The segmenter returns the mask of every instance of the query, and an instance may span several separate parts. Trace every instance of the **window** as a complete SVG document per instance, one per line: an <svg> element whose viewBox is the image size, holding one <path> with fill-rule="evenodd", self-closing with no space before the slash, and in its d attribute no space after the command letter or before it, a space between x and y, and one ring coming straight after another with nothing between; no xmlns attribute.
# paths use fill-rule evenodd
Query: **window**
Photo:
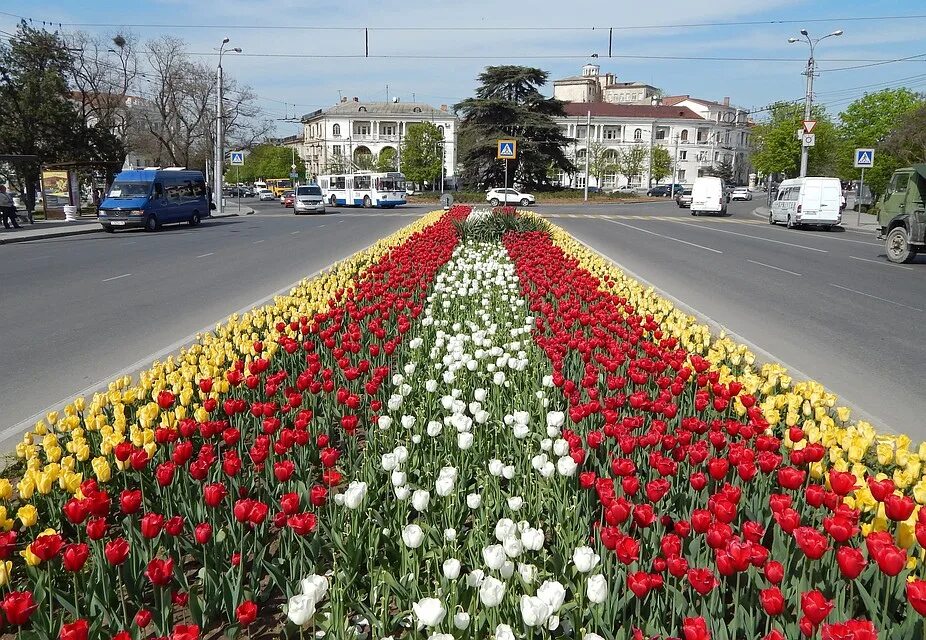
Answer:
<svg viewBox="0 0 926 640"><path fill-rule="evenodd" d="M657 128L656 135L656 139L659 140L665 140L667 136L668 130L666 129L661 128Z"/></svg>
<svg viewBox="0 0 926 640"><path fill-rule="evenodd" d="M330 190L342 190L346 189L346 176L331 176L330 181Z"/></svg>
<svg viewBox="0 0 926 640"><path fill-rule="evenodd" d="M642 139L642 131L640 128L636 128L634 132L634 141L641 141Z"/></svg>
<svg viewBox="0 0 926 640"><path fill-rule="evenodd" d="M680 141L685 142L689 141L688 140L688 130L684 128L681 132L680 137Z"/></svg>
<svg viewBox="0 0 926 640"><path fill-rule="evenodd" d="M339 124L334 124L332 128L332 132L333 136L338 137L340 137L341 133L341 129Z"/></svg>
<svg viewBox="0 0 926 640"><path fill-rule="evenodd" d="M445 133L443 125L438 127L441 137L443 138Z"/></svg>
<svg viewBox="0 0 926 640"><path fill-rule="evenodd" d="M603 138L606 140L620 140L620 128L613 126L604 126L603 129Z"/></svg>
<svg viewBox="0 0 926 640"><path fill-rule="evenodd" d="M416 106L416 107L413 108L413 112L416 113L420 113L422 112L421 108Z"/></svg>
<svg viewBox="0 0 926 640"><path fill-rule="evenodd" d="M364 106L360 106L358 109L358 112L366 112L367 110L368 109Z"/></svg>
<svg viewBox="0 0 926 640"><path fill-rule="evenodd" d="M892 180L889 189L890 193L903 193L907 191L907 186L910 173L897 173Z"/></svg>
<svg viewBox="0 0 926 640"><path fill-rule="evenodd" d="M679 151L679 159L682 160L687 160L687 150L681 150L683 151Z"/></svg>
<svg viewBox="0 0 926 640"><path fill-rule="evenodd" d="M678 171L677 180L681 182L685 181L686 171L687 170L681 169L679 170Z"/></svg>
<svg viewBox="0 0 926 640"><path fill-rule="evenodd" d="M586 140L588 133L588 127L585 125L580 125L576 127L576 139Z"/></svg>
<svg viewBox="0 0 926 640"><path fill-rule="evenodd" d="M392 123L386 124L381 124L381 131L382 135L393 136L397 135L396 129L396 125Z"/></svg>
<svg viewBox="0 0 926 640"><path fill-rule="evenodd" d="M357 190L369 190L371 187L371 175L358 175L354 177L353 184L353 188Z"/></svg>
<svg viewBox="0 0 926 640"><path fill-rule="evenodd" d="M605 174L603 177L601 186L604 188L613 188L616 186L617 178L616 174Z"/></svg>
<svg viewBox="0 0 926 640"><path fill-rule="evenodd" d="M165 196L164 191L162 184L158 182L154 186L154 196L157 201L163 200Z"/></svg>
<svg viewBox="0 0 926 640"><path fill-rule="evenodd" d="M359 122L354 124L354 135L360 135L365 136L370 135L370 126L369 122Z"/></svg>
<svg viewBox="0 0 926 640"><path fill-rule="evenodd" d="M584 188L586 183L586 177L583 175L579 176L575 176L575 184L574 186L578 188Z"/></svg>
<svg viewBox="0 0 926 640"><path fill-rule="evenodd" d="M332 155L335 156L341 156L342 154L342 149L341 145L333 145L332 148Z"/></svg>

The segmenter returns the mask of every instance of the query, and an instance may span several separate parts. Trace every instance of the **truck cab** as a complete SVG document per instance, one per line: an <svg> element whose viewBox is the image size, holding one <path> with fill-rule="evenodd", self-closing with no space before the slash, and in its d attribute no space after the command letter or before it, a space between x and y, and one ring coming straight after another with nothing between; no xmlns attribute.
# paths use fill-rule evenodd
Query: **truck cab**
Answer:
<svg viewBox="0 0 926 640"><path fill-rule="evenodd" d="M895 170L888 187L877 203L879 239L885 239L885 252L888 260L895 263L906 263L912 261L919 251L926 250L926 164L919 164L909 167Z"/></svg>

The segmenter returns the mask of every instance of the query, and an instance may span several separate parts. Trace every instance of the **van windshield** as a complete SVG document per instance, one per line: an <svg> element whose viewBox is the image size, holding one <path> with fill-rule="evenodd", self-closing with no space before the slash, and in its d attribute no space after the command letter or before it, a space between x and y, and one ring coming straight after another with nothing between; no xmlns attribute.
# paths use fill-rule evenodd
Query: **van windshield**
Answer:
<svg viewBox="0 0 926 640"><path fill-rule="evenodd" d="M133 181L122 181L116 180L113 184L109 192L108 197L113 198L135 198L148 196L150 192L152 184L151 182Z"/></svg>
<svg viewBox="0 0 926 640"><path fill-rule="evenodd" d="M312 195L321 196L322 194L320 187L316 186L301 186L297 188L297 196L308 196Z"/></svg>

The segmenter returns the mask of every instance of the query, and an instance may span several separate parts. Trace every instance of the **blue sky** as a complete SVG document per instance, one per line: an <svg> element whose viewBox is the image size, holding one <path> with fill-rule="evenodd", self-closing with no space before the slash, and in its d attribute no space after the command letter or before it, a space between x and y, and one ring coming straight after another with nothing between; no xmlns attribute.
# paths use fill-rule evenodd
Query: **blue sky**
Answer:
<svg viewBox="0 0 926 640"><path fill-rule="evenodd" d="M284 0L151 0L136 2L47 0L41 3L0 1L0 10L56 23L111 23L121 27L61 27L105 34L130 31L143 40L169 33L185 38L190 50L214 66L215 58L209 55L226 35L246 54L225 59L226 73L253 87L269 116L281 118L336 104L339 95L382 101L387 95L446 105L472 94L478 73L488 64L526 64L546 69L552 78L575 75L591 54L598 53L602 70L616 74L619 80L636 80L656 85L669 94L687 94L717 100L729 95L733 104L749 108L803 96L802 68L808 52L807 45L786 43L804 25L816 36L842 28L845 35L821 42L816 57L823 72L816 82L817 99L836 113L854 97L883 87L904 85L926 92L926 59L825 72L830 69L867 64L837 59L892 59L926 53L925 19L851 21L854 17L926 14L922 1L832 0L762 0L753 4L742 0L663 0L653 4L630 0L521 1L477 0L354 0L303 2ZM364 52L364 26L370 26L370 54L418 57L386 59L261 57L254 54L358 55ZM627 27L733 21L767 22L755 25L636 29ZM680 60L608 59L608 29L614 26L613 55L674 56ZM432 31L431 27L513 27L538 27L534 30ZM711 57L793 59L779 62L697 60ZM284 28L293 25L349 28L336 31L312 31ZM0 15L0 30L13 31L17 19ZM296 124L279 123L280 135L296 133ZM375 30L384 26L417 28L413 30ZM778 20L808 21L796 24L766 24ZM551 27L578 27L574 30L544 30Z"/></svg>

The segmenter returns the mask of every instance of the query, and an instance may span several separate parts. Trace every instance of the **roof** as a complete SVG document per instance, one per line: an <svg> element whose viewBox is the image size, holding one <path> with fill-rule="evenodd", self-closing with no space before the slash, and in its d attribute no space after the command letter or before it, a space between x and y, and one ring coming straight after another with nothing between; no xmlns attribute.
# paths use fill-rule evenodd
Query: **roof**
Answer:
<svg viewBox="0 0 926 640"><path fill-rule="evenodd" d="M590 82L597 82L598 76L572 76L554 80L553 83L554 85L558 83L567 82L585 81Z"/></svg>
<svg viewBox="0 0 926 640"><path fill-rule="evenodd" d="M408 115L437 116L447 118L455 118L454 114L448 111L443 111L425 103L409 102L362 102L350 100L337 104L322 111L304 115L302 120L307 120L322 115L354 115L364 112L368 114L393 116ZM366 111L361 111L362 107Z"/></svg>
<svg viewBox="0 0 926 640"><path fill-rule="evenodd" d="M635 81L630 82L618 82L610 84L605 87L606 89L613 88L636 87L642 87L657 88L653 86L648 84Z"/></svg>
<svg viewBox="0 0 926 640"><path fill-rule="evenodd" d="M663 104L675 105L687 100L691 100L692 102L696 102L706 106L718 107L724 109L729 109L736 110L736 107L718 102L699 98L694 98L689 95L681 95L679 96L671 96L663 98Z"/></svg>
<svg viewBox="0 0 926 640"><path fill-rule="evenodd" d="M685 107L620 104L602 102L588 103L569 102L564 105L567 116L586 116L590 110L592 116L636 118L687 119L702 121L705 120L693 111Z"/></svg>

